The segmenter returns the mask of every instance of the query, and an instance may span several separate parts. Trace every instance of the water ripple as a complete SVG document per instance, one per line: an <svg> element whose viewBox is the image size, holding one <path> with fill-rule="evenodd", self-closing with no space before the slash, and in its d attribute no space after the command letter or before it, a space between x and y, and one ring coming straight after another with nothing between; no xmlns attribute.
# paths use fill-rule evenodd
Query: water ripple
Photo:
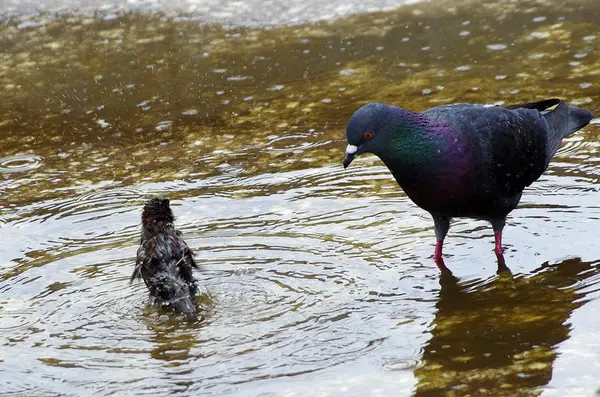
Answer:
<svg viewBox="0 0 600 397"><path fill-rule="evenodd" d="M32 154L25 154L23 155L19 155L8 157L0 158L0 173L17 173L29 171L38 168L41 164L43 157Z"/></svg>

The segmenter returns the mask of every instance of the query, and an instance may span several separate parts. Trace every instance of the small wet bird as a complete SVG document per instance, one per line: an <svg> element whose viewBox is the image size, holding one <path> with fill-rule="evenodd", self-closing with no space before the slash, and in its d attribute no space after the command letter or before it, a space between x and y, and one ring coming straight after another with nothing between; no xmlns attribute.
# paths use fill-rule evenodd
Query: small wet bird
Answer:
<svg viewBox="0 0 600 397"><path fill-rule="evenodd" d="M137 278L142 278L149 290L154 302L158 306L171 308L184 314L189 317L194 317L197 312L195 297L197 290L197 285L192 273L197 266L194 260L193 253L184 240L181 232L173 228L174 216L171 209L169 200L165 198L153 197L145 203L142 214L141 244L137 252L137 258L134 271L130 281L132 282Z"/></svg>
<svg viewBox="0 0 600 397"><path fill-rule="evenodd" d="M562 139L587 125L593 118L591 111L570 106L560 99L548 99L541 101L503 107L471 104L455 104L438 106L422 112L414 112L399 107L376 103L367 104L357 110L348 121L346 133L348 143L343 164L346 169L357 155L371 153L379 157L388 168L400 186L412 201L432 215L435 227L436 243L434 259L441 269L443 243L450 226L450 218L465 217L487 220L491 223L495 237L495 251L499 259L503 260L502 235L506 217L518 204L524 189L539 178L547 168Z"/></svg>

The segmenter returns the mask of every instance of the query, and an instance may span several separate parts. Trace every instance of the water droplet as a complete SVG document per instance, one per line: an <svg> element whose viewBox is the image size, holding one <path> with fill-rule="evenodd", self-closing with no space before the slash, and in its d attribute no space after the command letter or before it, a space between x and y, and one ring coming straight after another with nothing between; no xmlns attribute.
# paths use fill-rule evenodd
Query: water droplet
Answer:
<svg viewBox="0 0 600 397"><path fill-rule="evenodd" d="M539 17L535 17L531 20L535 23L537 23L545 21L547 18L545 16L541 16Z"/></svg>
<svg viewBox="0 0 600 397"><path fill-rule="evenodd" d="M248 96L244 98L243 101L245 101L245 102L253 100L255 98L252 96Z"/></svg>
<svg viewBox="0 0 600 397"><path fill-rule="evenodd" d="M274 86L269 88L266 90L273 91L279 91L283 89L284 87L284 85L276 85Z"/></svg>
<svg viewBox="0 0 600 397"><path fill-rule="evenodd" d="M547 55L542 52L537 52L534 54L532 54L527 57L527 58L532 59L541 59L545 57Z"/></svg>
<svg viewBox="0 0 600 397"><path fill-rule="evenodd" d="M183 110L182 115L189 116L195 115L199 113L199 111L195 109L190 109L185 111L184 112Z"/></svg>
<svg viewBox="0 0 600 397"><path fill-rule="evenodd" d="M110 126L111 124L107 122L103 119L98 119L94 121L102 128L106 128Z"/></svg>
<svg viewBox="0 0 600 397"><path fill-rule="evenodd" d="M423 95L428 95L432 93L432 90L430 89L423 89L422 92Z"/></svg>
<svg viewBox="0 0 600 397"><path fill-rule="evenodd" d="M467 71L471 69L471 66L467 65L462 65L464 66L460 66L455 69L458 71Z"/></svg>
<svg viewBox="0 0 600 397"><path fill-rule="evenodd" d="M257 272L257 269L252 267L239 267L234 270L234 274L239 276L243 276L249 274L253 274Z"/></svg>
<svg viewBox="0 0 600 397"><path fill-rule="evenodd" d="M596 40L596 36L594 35L591 35L583 37L583 40L586 41L592 41Z"/></svg>
<svg viewBox="0 0 600 397"><path fill-rule="evenodd" d="M583 89L584 89L588 88L592 86L592 83L586 82L579 84L579 87Z"/></svg>
<svg viewBox="0 0 600 397"><path fill-rule="evenodd" d="M459 36L464 36L462 37L470 35L470 32L468 31L461 31L459 34Z"/></svg>
<svg viewBox="0 0 600 397"><path fill-rule="evenodd" d="M530 34L530 36L535 38L544 39L548 38L550 35L550 33L548 32L541 32L535 31Z"/></svg>
<svg viewBox="0 0 600 397"><path fill-rule="evenodd" d="M325 98L321 100L321 102L326 103L331 103L332 100L329 98Z"/></svg>
<svg viewBox="0 0 600 397"><path fill-rule="evenodd" d="M499 75L495 76L495 79L498 80L503 80L507 78L507 76L505 75Z"/></svg>
<svg viewBox="0 0 600 397"><path fill-rule="evenodd" d="M161 121L155 126L155 130L159 132L161 132L169 129L172 125L172 121L168 121Z"/></svg>
<svg viewBox="0 0 600 397"><path fill-rule="evenodd" d="M507 48L507 45L503 44L489 44L491 45L487 45L487 48L491 50L496 51L503 50Z"/></svg>
<svg viewBox="0 0 600 397"><path fill-rule="evenodd" d="M231 76L226 79L229 81L242 81L246 80L250 78L250 76Z"/></svg>
<svg viewBox="0 0 600 397"><path fill-rule="evenodd" d="M381 51L385 48L383 46L379 46L377 47L376 48L377 51Z"/></svg>
<svg viewBox="0 0 600 397"><path fill-rule="evenodd" d="M30 21L26 21L17 25L17 29L35 28L38 27L43 26L45 22Z"/></svg>
<svg viewBox="0 0 600 397"><path fill-rule="evenodd" d="M579 53L574 55L575 58L580 59L585 57L589 54L586 52L582 52L584 53Z"/></svg>
<svg viewBox="0 0 600 397"><path fill-rule="evenodd" d="M222 74L226 72L228 70L226 69L212 69L213 73L220 74Z"/></svg>

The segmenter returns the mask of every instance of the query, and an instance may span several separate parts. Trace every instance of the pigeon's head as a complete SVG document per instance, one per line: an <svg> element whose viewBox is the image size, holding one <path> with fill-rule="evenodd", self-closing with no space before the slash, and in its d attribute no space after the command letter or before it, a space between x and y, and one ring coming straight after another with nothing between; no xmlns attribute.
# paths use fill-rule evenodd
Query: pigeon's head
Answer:
<svg viewBox="0 0 600 397"><path fill-rule="evenodd" d="M174 216L170 208L170 203L167 198L159 197L153 197L145 203L142 214L142 223L147 224L159 222L172 223L174 220Z"/></svg>
<svg viewBox="0 0 600 397"><path fill-rule="evenodd" d="M373 102L361 107L352 115L347 124L346 133L348 144L346 150L343 164L346 169L355 157L363 153L372 153L377 154L380 148L384 147L387 141L386 136L390 134L389 117L390 119L390 106L381 103Z"/></svg>

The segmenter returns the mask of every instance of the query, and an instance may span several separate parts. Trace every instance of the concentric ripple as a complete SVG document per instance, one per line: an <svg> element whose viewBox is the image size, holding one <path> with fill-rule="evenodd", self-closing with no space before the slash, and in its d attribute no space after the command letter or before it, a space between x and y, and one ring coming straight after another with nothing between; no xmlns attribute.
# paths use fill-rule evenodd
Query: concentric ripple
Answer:
<svg viewBox="0 0 600 397"><path fill-rule="evenodd" d="M40 166L42 161L42 157L32 154L25 154L23 155L19 155L8 157L0 158L0 173L6 173L4 174L15 173L19 173L28 171L36 169Z"/></svg>
<svg viewBox="0 0 600 397"><path fill-rule="evenodd" d="M597 242L600 215L599 119L565 140L546 173L525 190L520 206L509 215L503 237L508 271L498 272L493 233L488 222L455 218L444 246L445 265L453 272L440 274L432 259L436 235L430 215L416 207L400 189L389 171L376 156L362 155L344 170L345 126L350 115L365 102L380 101L418 110L448 102L507 104L557 96L598 113L596 36L599 2L590 0L497 2L492 0L413 2L386 0L352 1L197 1L91 2L77 11L71 8L82 1L46 1L40 12L31 1L10 1L8 11L0 10L0 85L2 92L0 130L4 154L29 153L0 160L0 395L16 396L313 396L326 397L474 395L514 396L527 395L585 396L597 390L600 370L600 253ZM151 306L144 281L130 282L139 240L142 204L153 194L170 198L176 225L195 254L202 316L194 322ZM198 23L228 21L224 26ZM252 27L264 23L288 26ZM384 12L403 3L415 4Z"/></svg>

